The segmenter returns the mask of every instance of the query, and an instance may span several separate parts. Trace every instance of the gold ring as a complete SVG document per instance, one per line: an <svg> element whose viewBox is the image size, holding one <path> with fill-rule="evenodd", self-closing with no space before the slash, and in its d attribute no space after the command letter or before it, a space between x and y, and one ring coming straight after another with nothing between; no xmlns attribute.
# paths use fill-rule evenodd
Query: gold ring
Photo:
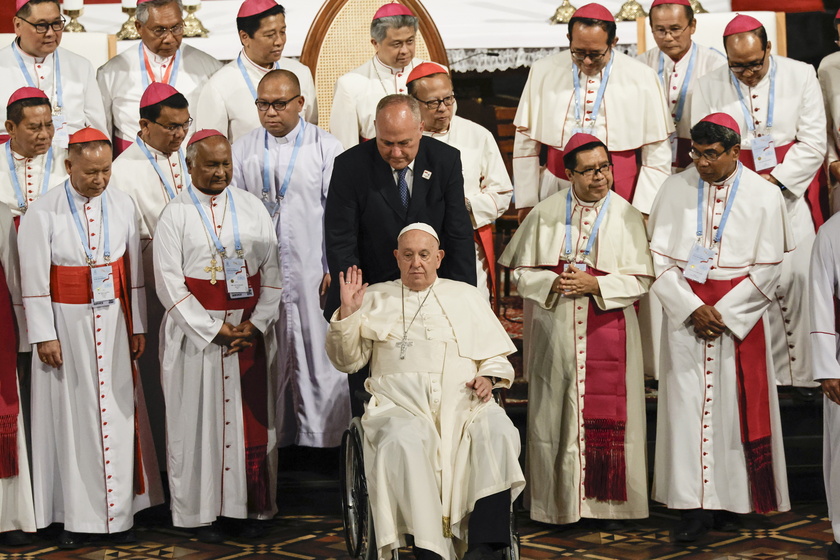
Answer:
<svg viewBox="0 0 840 560"><path fill-rule="evenodd" d="M712 336L715 334L712 330L708 329L707 330L707 335Z"/></svg>

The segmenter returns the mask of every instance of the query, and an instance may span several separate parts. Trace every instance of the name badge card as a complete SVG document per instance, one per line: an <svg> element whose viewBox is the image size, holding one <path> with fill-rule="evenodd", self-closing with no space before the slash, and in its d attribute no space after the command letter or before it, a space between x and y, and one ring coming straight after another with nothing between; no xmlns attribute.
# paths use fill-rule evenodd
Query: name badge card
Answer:
<svg viewBox="0 0 840 560"><path fill-rule="evenodd" d="M65 116L62 114L52 114L52 120L54 125L55 133L53 143L58 146L67 149L69 142L69 131Z"/></svg>
<svg viewBox="0 0 840 560"><path fill-rule="evenodd" d="M757 172L774 168L777 164L777 160L774 143L770 134L764 136L756 137L752 140L751 149L755 166Z"/></svg>
<svg viewBox="0 0 840 560"><path fill-rule="evenodd" d="M246 264L244 258L225 258L224 263L225 282L228 294L231 299L239 299L253 296L253 291L249 285Z"/></svg>
<svg viewBox="0 0 840 560"><path fill-rule="evenodd" d="M707 248L695 242L690 252L687 264L683 272L685 278L702 284L706 282L710 270L716 253L714 249Z"/></svg>
<svg viewBox="0 0 840 560"><path fill-rule="evenodd" d="M91 276L92 298L91 304L94 308L110 306L115 300L115 289L113 279L112 266L104 266L91 268Z"/></svg>
<svg viewBox="0 0 840 560"><path fill-rule="evenodd" d="M581 272L585 272L587 270L587 266L585 263L579 262L571 263L567 262L565 263L564 264L564 272L568 271L569 268L571 264L573 264L575 268Z"/></svg>

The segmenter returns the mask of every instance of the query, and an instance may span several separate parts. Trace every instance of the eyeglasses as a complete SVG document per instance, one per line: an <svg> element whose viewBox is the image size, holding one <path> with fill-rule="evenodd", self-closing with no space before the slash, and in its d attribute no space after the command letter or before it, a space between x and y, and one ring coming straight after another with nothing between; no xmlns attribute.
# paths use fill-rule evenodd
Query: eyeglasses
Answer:
<svg viewBox="0 0 840 560"><path fill-rule="evenodd" d="M184 23L167 28L168 27L157 27L149 29L154 36L158 38L164 37L167 33L171 33L175 37L182 36L184 33Z"/></svg>
<svg viewBox="0 0 840 560"><path fill-rule="evenodd" d="M674 40L679 39L684 32L691 26L691 22L688 25L682 28L672 28L674 27L668 29L662 28L653 29L652 32L654 36L661 39L666 37L669 33Z"/></svg>
<svg viewBox="0 0 840 560"><path fill-rule="evenodd" d="M708 150L704 152L700 152L692 147L689 151L689 155L692 160L697 161L702 158L704 158L710 162L714 162L718 160L720 156L721 156L729 150L725 150L721 152L718 152L714 150Z"/></svg>
<svg viewBox="0 0 840 560"><path fill-rule="evenodd" d="M65 28L66 20L64 17L59 17L61 18L52 22L38 23L33 23L23 18L18 18L35 28L36 33L41 34L45 34L51 29L55 32L60 32Z"/></svg>
<svg viewBox="0 0 840 560"><path fill-rule="evenodd" d="M572 58L579 62L583 62L587 57L593 63L597 63L601 61L609 52L611 48L607 48L604 52L600 53L596 52L594 53L590 53L579 51L571 51Z"/></svg>
<svg viewBox="0 0 840 560"><path fill-rule="evenodd" d="M426 106L430 110L437 110L442 104L448 107L452 106L455 102L455 95L450 95L441 99L435 99L427 101L421 100L415 97L418 101Z"/></svg>
<svg viewBox="0 0 840 560"><path fill-rule="evenodd" d="M170 133L174 134L180 130L188 131L193 122L193 118L189 118L185 123L175 123L167 125L162 124L155 121L150 121L163 128Z"/></svg>
<svg viewBox="0 0 840 560"><path fill-rule="evenodd" d="M751 73L755 73L761 70L765 63L766 55L766 48L762 59L756 61L750 62L743 64L730 64L729 68L733 73L737 74L741 74L747 71Z"/></svg>
<svg viewBox="0 0 840 560"><path fill-rule="evenodd" d="M268 112L269 107L274 109L277 113L284 111L288 104L301 95L299 94L289 99L284 101L280 100L276 100L271 102L258 99L255 102L257 109L262 112Z"/></svg>
<svg viewBox="0 0 840 560"><path fill-rule="evenodd" d="M612 171L612 165L610 162L599 167L591 169L586 169L582 171L571 169L572 172L580 175L588 180L592 179L599 173L605 176Z"/></svg>

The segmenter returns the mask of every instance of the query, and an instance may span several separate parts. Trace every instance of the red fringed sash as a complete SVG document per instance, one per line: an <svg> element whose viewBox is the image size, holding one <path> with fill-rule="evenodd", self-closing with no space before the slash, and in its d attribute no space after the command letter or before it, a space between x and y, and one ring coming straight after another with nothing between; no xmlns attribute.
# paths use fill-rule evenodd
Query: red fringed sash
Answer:
<svg viewBox="0 0 840 560"><path fill-rule="evenodd" d="M766 350L763 324L760 320L743 340L734 339L741 438L746 457L753 508L757 513L766 513L778 508L773 469L769 399L769 388L766 359ZM688 280L693 291L705 304L714 306L722 297L747 277L743 276L729 280L707 280L704 285Z"/></svg>
<svg viewBox="0 0 840 560"><path fill-rule="evenodd" d="M815 229L819 229L822 225L831 215L829 207L828 192L828 181L825 168L821 167L809 184L804 196L811 212L815 227ZM751 150L747 149L741 149L739 160L748 168L755 171L755 167ZM779 163L783 162L785 156L795 142L775 148L777 161ZM763 174L772 173L772 169L757 172Z"/></svg>
<svg viewBox="0 0 840 560"><path fill-rule="evenodd" d="M613 165L614 191L627 201L632 201L641 170L640 159L641 149L636 150L616 151L609 152ZM564 151L549 147L548 149L546 167L554 175L564 180L568 180L563 162Z"/></svg>
<svg viewBox="0 0 840 560"><path fill-rule="evenodd" d="M18 421L20 410L19 396L17 389L17 362L18 336L12 301L2 264L0 264L0 479L13 477L18 475Z"/></svg>
<svg viewBox="0 0 840 560"><path fill-rule="evenodd" d="M490 223L475 230L474 234L475 240L484 251L488 266L488 274L489 290L492 296L496 296L495 287L496 289L496 272L495 267L496 261L494 244L492 226Z"/></svg>
<svg viewBox="0 0 840 560"><path fill-rule="evenodd" d="M264 338L258 335L254 345L238 353L243 408L248 506L250 512L263 512L271 509L270 476L267 456L268 448L268 397L267 392L268 371ZM255 293L251 298L229 299L224 281L212 284L207 280L186 277L185 281L189 290L206 310L243 310L243 322L249 318L257 304L260 292L260 276L258 272L248 280Z"/></svg>

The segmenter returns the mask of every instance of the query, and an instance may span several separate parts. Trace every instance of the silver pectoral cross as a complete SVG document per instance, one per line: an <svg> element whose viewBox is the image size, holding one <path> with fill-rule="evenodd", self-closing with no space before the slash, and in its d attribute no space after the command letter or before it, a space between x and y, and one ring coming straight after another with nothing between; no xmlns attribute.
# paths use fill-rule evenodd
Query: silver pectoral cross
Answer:
<svg viewBox="0 0 840 560"><path fill-rule="evenodd" d="M397 344L400 348L400 359L405 359L406 354L408 347L413 346L413 342L407 340L407 337L405 337Z"/></svg>

